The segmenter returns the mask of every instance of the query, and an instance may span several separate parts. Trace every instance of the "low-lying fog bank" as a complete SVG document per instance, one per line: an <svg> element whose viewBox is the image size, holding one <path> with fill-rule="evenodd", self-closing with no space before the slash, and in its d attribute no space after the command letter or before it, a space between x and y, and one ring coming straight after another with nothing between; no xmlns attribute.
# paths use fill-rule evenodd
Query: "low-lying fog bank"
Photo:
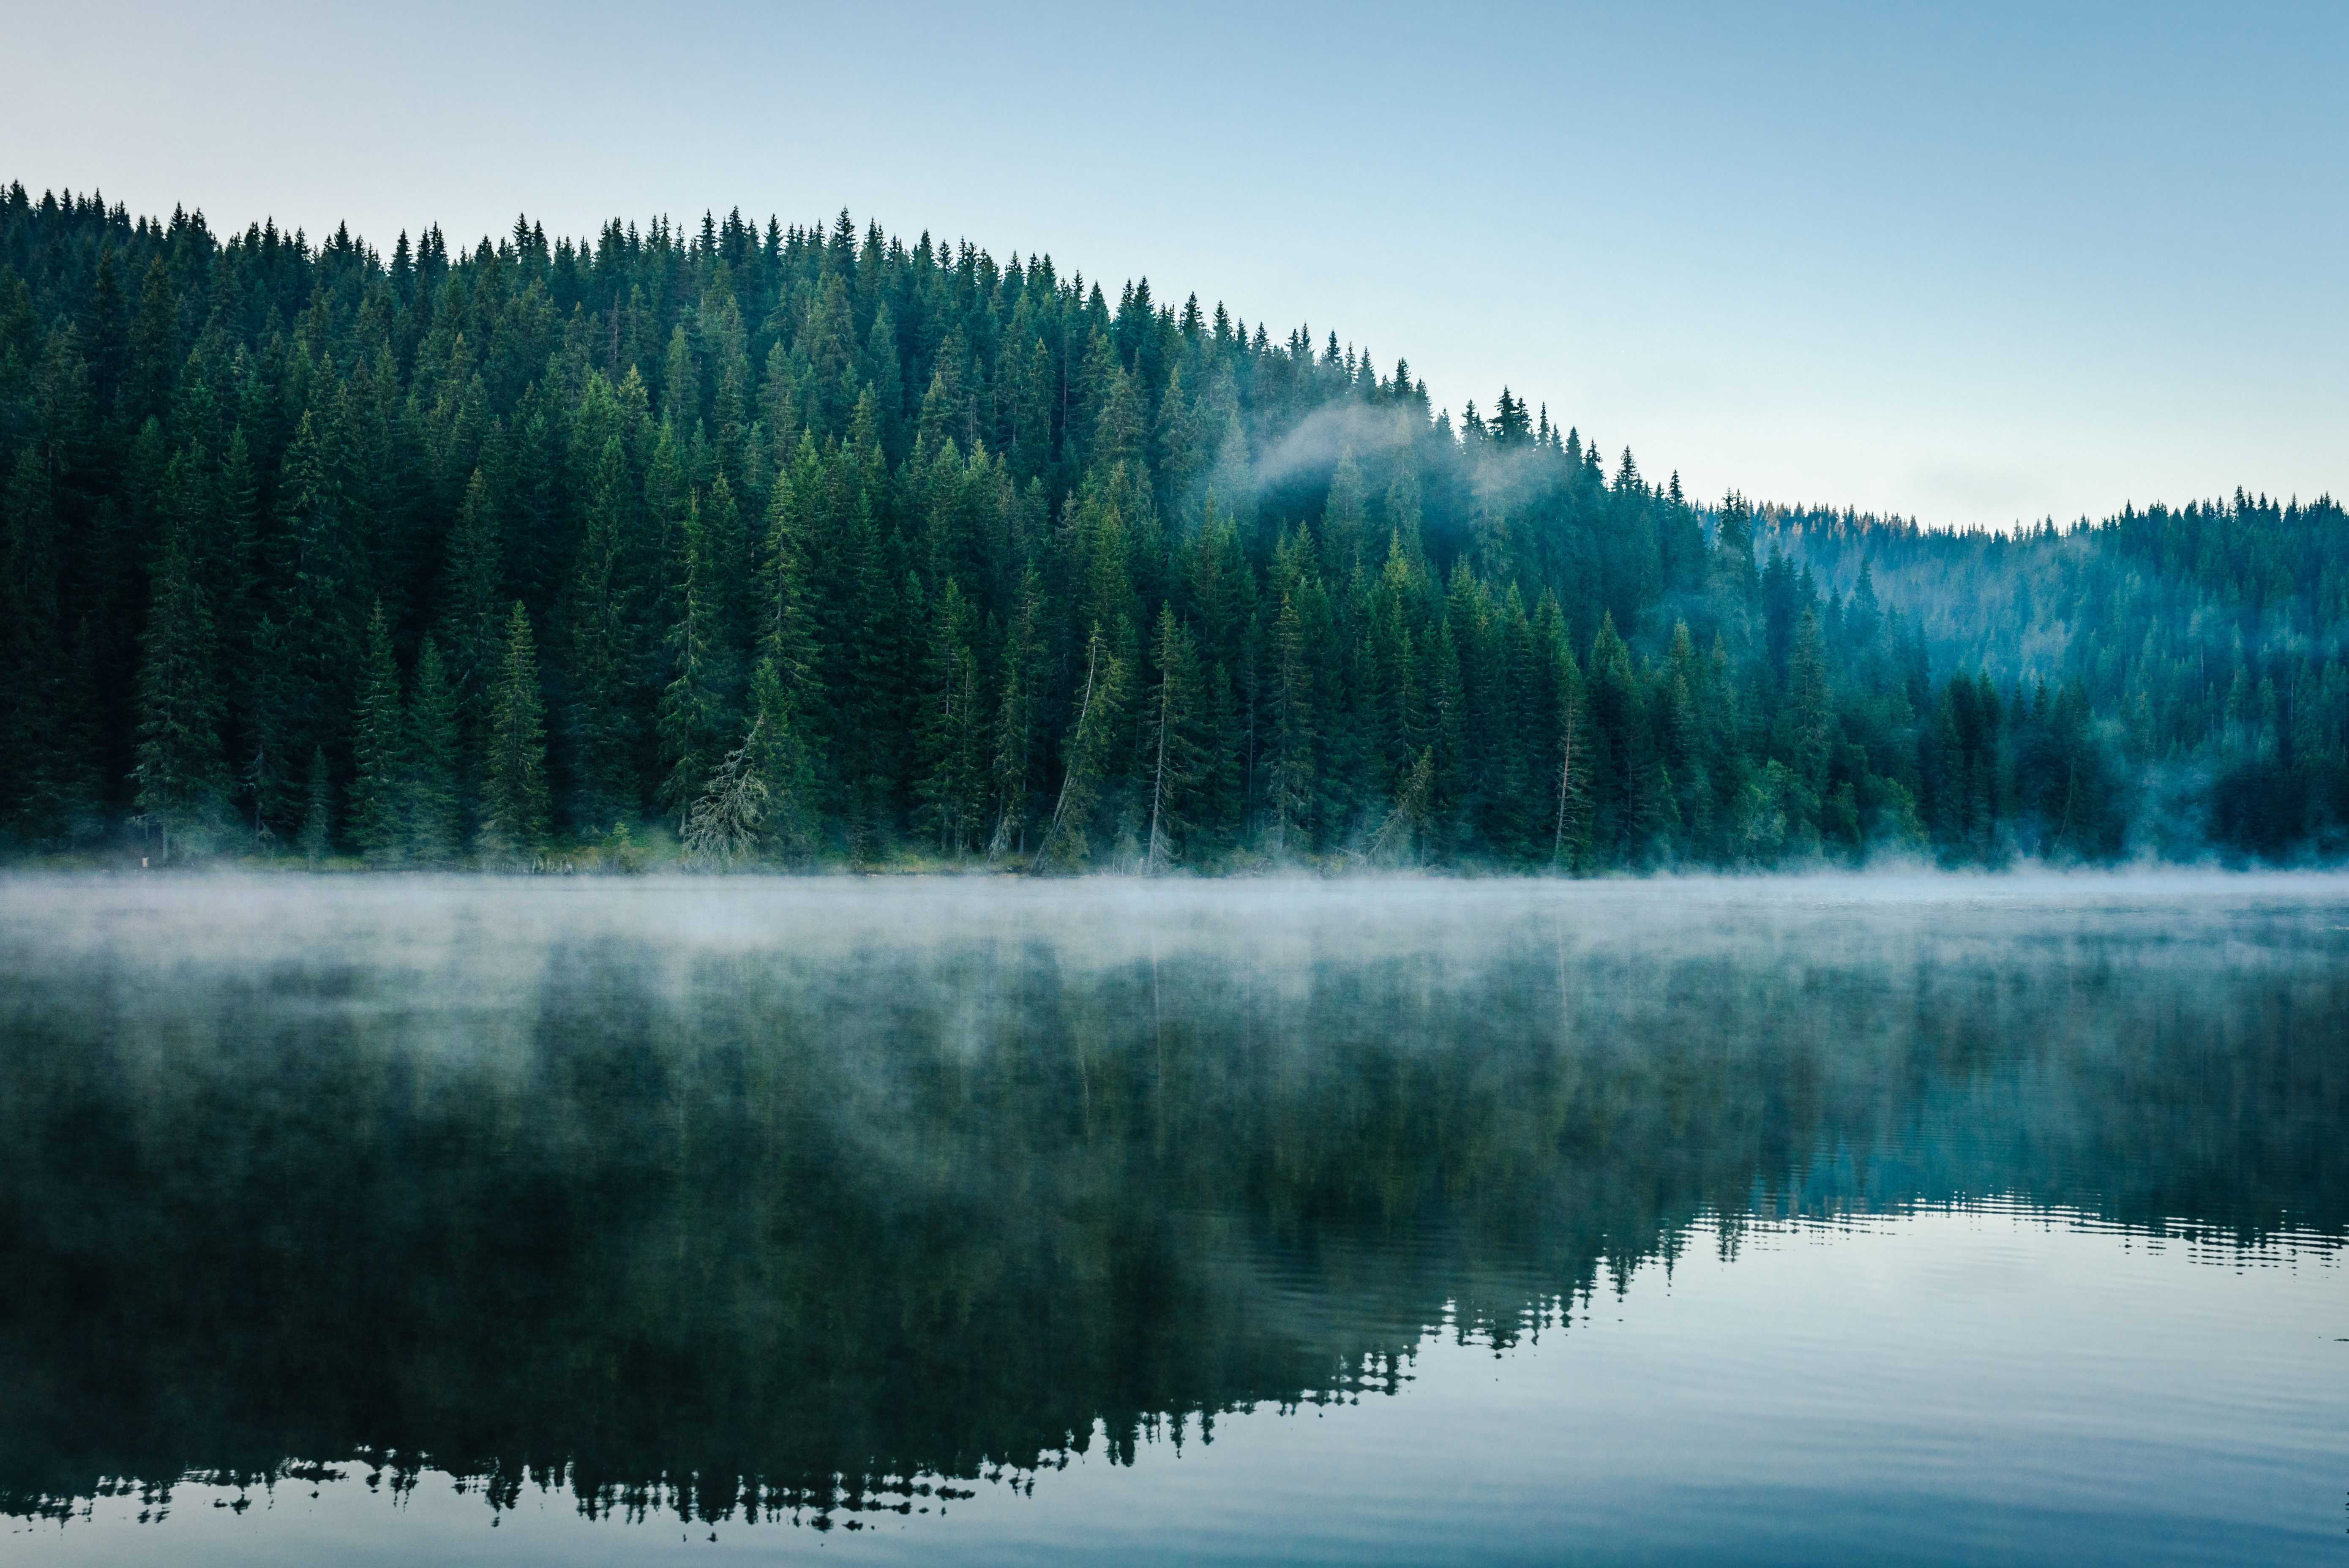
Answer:
<svg viewBox="0 0 2349 1568"><path fill-rule="evenodd" d="M271 1477L287 1455L478 1477L495 1498L552 1464L587 1510L688 1477L694 1515L833 1508L915 1477L1037 1470L1099 1440L1121 1459L1167 1418L1399 1392L1430 1332L1509 1346L1531 1333L1584 1333L1634 1274L1788 1220L1983 1206L2125 1230L2228 1267L2338 1255L2349 1207L2349 878L2167 874L2105 877L1838 878L1626 882L850 880L20 879L0 883L0 1512L63 1519L126 1478Z"/></svg>
<svg viewBox="0 0 2349 1568"><path fill-rule="evenodd" d="M1228 882L1103 877L1062 881L946 876L800 879L678 877L587 882L421 875L372 878L19 875L0 880L0 949L56 952L104 948L160 962L299 954L317 962L360 954L379 964L394 950L443 949L452 958L561 938L629 937L672 948L849 954L881 944L983 946L1050 940L1063 962L1107 965L1232 944L1231 959L1257 964L1305 955L1362 958L1387 952L1475 954L1499 929L1521 927L1574 946L1716 952L1759 941L1864 942L1900 934L2011 938L2192 915L2196 936L2206 941L2240 922L2308 921L2330 906L2349 906L2349 873L2151 870L2121 873L1862 874L1607 882L1277 879Z"/></svg>

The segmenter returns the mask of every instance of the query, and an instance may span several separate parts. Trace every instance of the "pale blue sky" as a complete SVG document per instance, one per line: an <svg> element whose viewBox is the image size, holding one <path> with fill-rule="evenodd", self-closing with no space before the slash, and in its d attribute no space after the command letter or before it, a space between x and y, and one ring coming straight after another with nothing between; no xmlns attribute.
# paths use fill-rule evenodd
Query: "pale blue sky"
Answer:
<svg viewBox="0 0 2349 1568"><path fill-rule="evenodd" d="M839 210L1009 253L1039 249L1111 284L1146 273L1159 298L1224 300L1239 315L1408 356L1441 404L1489 406L1503 383L1707 498L1725 490L1992 525L2251 489L2311 496L2349 485L2349 117L2342 109L2349 5L1237 7L613 6L421 4L395 9L189 4L12 9L7 92L0 95L0 179L104 192L140 211L199 204L218 227L270 215L316 234L345 220L378 244L437 219L456 238L504 230L523 208L557 232L713 206L806 222Z"/></svg>

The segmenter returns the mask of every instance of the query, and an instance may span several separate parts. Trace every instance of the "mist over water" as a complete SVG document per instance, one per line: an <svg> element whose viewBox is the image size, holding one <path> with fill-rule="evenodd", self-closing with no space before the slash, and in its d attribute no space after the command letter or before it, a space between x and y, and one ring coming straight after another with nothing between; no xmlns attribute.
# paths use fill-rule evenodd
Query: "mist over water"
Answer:
<svg viewBox="0 0 2349 1568"><path fill-rule="evenodd" d="M1006 1556L1082 1547L1229 1558L1707 1555L1763 1561L2002 1555L2338 1561L2349 1462L2349 880L2173 874L2128 877L1297 883L704 879L585 884L471 879L10 880L0 894L0 1494L9 1553L231 1560L277 1541L407 1555L631 1555L663 1544ZM1281 1521L1285 1547L1223 1521Z"/></svg>

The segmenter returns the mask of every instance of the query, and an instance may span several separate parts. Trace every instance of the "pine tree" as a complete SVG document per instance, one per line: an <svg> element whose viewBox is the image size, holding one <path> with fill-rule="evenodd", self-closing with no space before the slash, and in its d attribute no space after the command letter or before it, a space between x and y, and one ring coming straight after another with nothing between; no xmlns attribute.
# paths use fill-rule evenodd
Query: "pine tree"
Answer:
<svg viewBox="0 0 2349 1568"><path fill-rule="evenodd" d="M380 601L377 602L370 617L366 653L352 728L355 777L349 790L346 826L350 840L369 862L382 865L397 858L406 832L405 797L408 776L407 720L401 698L400 679Z"/></svg>
<svg viewBox="0 0 2349 1568"><path fill-rule="evenodd" d="M278 490L278 524L270 568L275 587L272 613L274 633L269 696L274 709L261 728L281 749L254 772L257 783L290 784L302 758L337 736L350 689L351 642L347 606L354 575L346 525L346 458L339 429L312 412L305 412L285 457ZM290 803L264 799L264 812L275 817Z"/></svg>
<svg viewBox="0 0 2349 1568"><path fill-rule="evenodd" d="M754 717L747 765L763 788L762 841L778 858L796 863L814 854L820 836L820 803L817 783L807 747L798 732L796 706L775 657L763 660L754 674L751 696Z"/></svg>
<svg viewBox="0 0 2349 1568"><path fill-rule="evenodd" d="M1321 536L1330 580L1341 587L1350 583L1366 564L1375 569L1375 556L1367 564L1363 559L1367 524L1363 483L1350 445L1340 450L1324 508Z"/></svg>
<svg viewBox="0 0 2349 1568"><path fill-rule="evenodd" d="M1034 765L1037 696L1042 676L1042 593L1040 574L1031 562L1024 573L1019 603L1003 652L1002 695L998 707L992 769L998 808L996 826L987 851L990 861L1025 851L1030 777Z"/></svg>
<svg viewBox="0 0 2349 1568"><path fill-rule="evenodd" d="M1160 676L1151 699L1150 821L1145 859L1148 871L1163 871L1174 861L1179 839L1194 826L1194 810L1206 758L1200 734L1199 676L1195 649L1190 632L1177 622L1171 606L1162 606L1153 652Z"/></svg>
<svg viewBox="0 0 2349 1568"><path fill-rule="evenodd" d="M333 832L333 788L327 759L323 747L314 748L307 769L304 810L296 839L297 848L315 866L331 851Z"/></svg>
<svg viewBox="0 0 2349 1568"><path fill-rule="evenodd" d="M1558 696L1558 765L1555 795L1556 814L1550 862L1555 869L1570 870L1588 841L1589 805L1589 721L1583 681L1569 645L1560 643L1557 654L1556 686Z"/></svg>
<svg viewBox="0 0 2349 1568"><path fill-rule="evenodd" d="M663 691L657 721L663 756L668 765L660 797L678 815L679 824L707 787L709 775L722 758L720 748L733 727L726 707L728 645L721 624L722 593L719 586L698 504L693 502L680 533L678 618L668 637L676 675Z"/></svg>
<svg viewBox="0 0 2349 1568"><path fill-rule="evenodd" d="M704 793L695 800L686 814L682 836L688 858L698 864L726 867L750 851L760 837L771 792L757 762L760 749L760 725L756 720L742 745L724 757L712 773Z"/></svg>
<svg viewBox="0 0 2349 1568"><path fill-rule="evenodd" d="M494 680L502 652L503 619L499 603L503 549L498 512L483 472L477 466L468 480L454 527L447 542L440 594L440 630L449 650L450 671L464 721L476 738L486 710L487 692Z"/></svg>
<svg viewBox="0 0 2349 1568"><path fill-rule="evenodd" d="M1272 747L1268 769L1273 852L1278 855L1309 848L1315 791L1313 676L1294 593L1284 594L1275 627L1272 691Z"/></svg>
<svg viewBox="0 0 2349 1568"><path fill-rule="evenodd" d="M1798 787L1790 799L1790 829L1804 841L1813 834L1827 786L1827 769L1833 743L1834 717L1822 649L1821 625L1815 609L1806 603L1795 621L1788 652L1785 700L1779 712L1775 746Z"/></svg>
<svg viewBox="0 0 2349 1568"><path fill-rule="evenodd" d="M630 627L635 608L626 578L619 496L620 450L616 437L606 443L597 499L589 507L587 532L582 542L566 597L568 700L564 717L570 819L578 829L595 831L638 819L642 802L632 753ZM511 655L512 616L499 653L500 665L484 711L485 758L496 756L496 744L489 732ZM485 797L480 810L485 823L494 810Z"/></svg>
<svg viewBox="0 0 2349 1568"><path fill-rule="evenodd" d="M225 769L219 728L222 708L215 674L218 661L212 618L196 562L189 559L186 496L175 493L170 506L162 554L157 564L139 677L139 722L135 804L145 822L161 832L161 860L168 864L175 828L184 840L215 821L222 810ZM186 480L176 460L169 490L181 492Z"/></svg>
<svg viewBox="0 0 2349 1568"><path fill-rule="evenodd" d="M419 657L414 692L409 705L407 745L409 773L406 798L406 841L409 855L419 864L447 864L465 840L460 786L464 771L464 748L456 693L449 678L436 639L427 636Z"/></svg>
<svg viewBox="0 0 2349 1568"><path fill-rule="evenodd" d="M546 770L545 740L536 651L527 612L518 600L509 616L502 669L492 695L489 747L484 767L483 813L476 841L485 856L526 859L543 848L550 811Z"/></svg>
<svg viewBox="0 0 2349 1568"><path fill-rule="evenodd" d="M1061 789L1033 868L1081 869L1092 857L1091 822L1107 786L1124 700L1125 665L1111 650L1101 627L1093 627L1087 643L1087 674L1063 753L1067 762Z"/></svg>
<svg viewBox="0 0 2349 1568"><path fill-rule="evenodd" d="M0 805L10 837L36 844L62 828L67 734L63 708L67 645L61 593L61 552L49 475L36 449L28 444L17 457L5 495L5 536L0 542Z"/></svg>
<svg viewBox="0 0 2349 1568"><path fill-rule="evenodd" d="M814 754L822 752L823 708L826 694L818 628L823 600L823 585L810 581L810 541L823 474L812 440L804 440L792 472L779 477L770 503L768 529L759 581L753 628L762 671L758 679L773 681L776 692L754 702L764 722L762 746L777 745L779 703L789 703L792 731L800 745ZM812 793L802 803L811 813L820 806Z"/></svg>
<svg viewBox="0 0 2349 1568"><path fill-rule="evenodd" d="M935 611L923 680L922 710L916 735L920 756L916 795L921 806L916 825L943 856L966 853L982 827L987 776L986 731L978 656L972 642L969 608L956 580L947 579Z"/></svg>

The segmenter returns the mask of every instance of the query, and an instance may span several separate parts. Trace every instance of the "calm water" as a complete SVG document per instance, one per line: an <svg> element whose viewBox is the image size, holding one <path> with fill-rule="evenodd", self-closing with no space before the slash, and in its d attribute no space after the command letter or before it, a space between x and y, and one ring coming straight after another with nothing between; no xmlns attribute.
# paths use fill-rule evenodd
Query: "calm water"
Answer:
<svg viewBox="0 0 2349 1568"><path fill-rule="evenodd" d="M619 1562L749 1554L1015 1562L1058 1554L1226 1561L2349 1562L2349 882L2208 878L1604 885L361 881L0 882L0 1557L11 1562Z"/></svg>

